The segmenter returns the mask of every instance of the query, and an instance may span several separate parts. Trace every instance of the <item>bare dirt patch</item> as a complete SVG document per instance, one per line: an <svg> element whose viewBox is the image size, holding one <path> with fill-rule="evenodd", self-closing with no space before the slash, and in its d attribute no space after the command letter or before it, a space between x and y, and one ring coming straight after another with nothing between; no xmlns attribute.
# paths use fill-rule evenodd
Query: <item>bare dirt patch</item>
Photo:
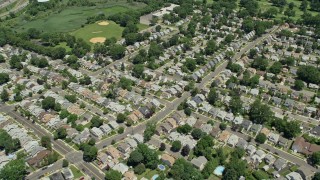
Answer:
<svg viewBox="0 0 320 180"><path fill-rule="evenodd" d="M98 24L102 26L106 26L110 24L109 23L108 21L102 21L98 23Z"/></svg>
<svg viewBox="0 0 320 180"><path fill-rule="evenodd" d="M91 33L94 33L92 34L102 33L104 31L96 31Z"/></svg>
<svg viewBox="0 0 320 180"><path fill-rule="evenodd" d="M105 37L93 37L95 38L91 38L90 41L92 43L104 43L106 39Z"/></svg>

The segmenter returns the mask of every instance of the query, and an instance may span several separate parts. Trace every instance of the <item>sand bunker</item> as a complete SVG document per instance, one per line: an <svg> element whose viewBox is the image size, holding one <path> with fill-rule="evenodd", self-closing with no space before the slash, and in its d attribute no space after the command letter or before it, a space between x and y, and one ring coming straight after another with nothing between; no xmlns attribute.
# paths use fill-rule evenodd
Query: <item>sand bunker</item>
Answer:
<svg viewBox="0 0 320 180"><path fill-rule="evenodd" d="M96 38L91 38L90 41L92 43L104 43L106 39L105 37L94 37Z"/></svg>
<svg viewBox="0 0 320 180"><path fill-rule="evenodd" d="M102 33L104 31L95 31L97 32L92 32L93 34Z"/></svg>
<svg viewBox="0 0 320 180"><path fill-rule="evenodd" d="M108 21L102 21L98 23L98 24L102 26L106 26L110 24L109 23Z"/></svg>

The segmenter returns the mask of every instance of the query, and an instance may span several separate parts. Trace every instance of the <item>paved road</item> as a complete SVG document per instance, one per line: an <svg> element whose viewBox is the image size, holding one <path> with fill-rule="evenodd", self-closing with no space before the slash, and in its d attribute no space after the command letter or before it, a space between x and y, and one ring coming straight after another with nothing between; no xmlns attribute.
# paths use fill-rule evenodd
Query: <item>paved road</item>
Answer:
<svg viewBox="0 0 320 180"><path fill-rule="evenodd" d="M315 172L319 171L317 169L310 165L304 160L298 157L291 154L280 149L275 148L275 147L268 144L259 144L259 148L260 148L266 151L276 154L276 155L289 161L300 166L304 166ZM247 140L251 137L250 136L242 133L231 130L231 129L229 126L226 130L232 134L234 134L246 140ZM200 120L207 121L213 119L208 117L197 113L195 116L200 118ZM250 142L256 146L258 146L258 145L255 141ZM215 122L220 123L220 121L217 121Z"/></svg>
<svg viewBox="0 0 320 180"><path fill-rule="evenodd" d="M47 167L43 168L31 173L31 174L26 177L26 180L31 180L40 179L40 177L45 175L48 174L55 172L61 169L62 168L62 164L63 160L60 160L51 165Z"/></svg>
<svg viewBox="0 0 320 180"><path fill-rule="evenodd" d="M151 122L156 123L161 120L170 115L173 111L177 109L177 108L180 104L191 96L190 92L184 92L180 98L178 98L171 102L167 103L166 107L164 109L157 113L148 120L147 120L140 124L136 126L127 128L123 134L118 135L102 140L96 144L97 148L100 149L109 146L114 139L117 142L122 140L128 136L129 134L142 133L146 127L147 122ZM217 67L215 71L206 76L201 82L201 83L196 84L196 87L200 89L210 81L211 81L213 77L217 76L220 72L224 70L227 65L227 61L222 63L219 67Z"/></svg>
<svg viewBox="0 0 320 180"><path fill-rule="evenodd" d="M279 26L274 26L270 31L269 33L265 34L253 41L246 44L247 45L243 48L236 54L235 55L232 59L232 61L234 61L240 59L242 55L246 53L251 49L253 48L262 41L266 39L266 38L270 36L270 34L271 34L278 30Z"/></svg>
<svg viewBox="0 0 320 180"><path fill-rule="evenodd" d="M26 7L29 3L29 1L26 1L16 6L12 9L7 12L5 12L1 14L0 13L0 18L7 16L12 12L12 13L16 13Z"/></svg>
<svg viewBox="0 0 320 180"><path fill-rule="evenodd" d="M23 117L21 115L14 111L12 106L2 105L0 107L0 112L4 112L12 117L26 128L33 130L33 131L36 135L40 137L45 136L50 136L53 141L52 140L53 147L57 152L64 156L69 162L73 164L81 170L83 171L91 177L95 177L95 179L99 180L103 180L104 178L104 174L92 164L84 162L82 159L82 152L77 151L74 149L65 144L63 141L59 140L53 140L53 138L52 134L45 130L39 125L30 121Z"/></svg>

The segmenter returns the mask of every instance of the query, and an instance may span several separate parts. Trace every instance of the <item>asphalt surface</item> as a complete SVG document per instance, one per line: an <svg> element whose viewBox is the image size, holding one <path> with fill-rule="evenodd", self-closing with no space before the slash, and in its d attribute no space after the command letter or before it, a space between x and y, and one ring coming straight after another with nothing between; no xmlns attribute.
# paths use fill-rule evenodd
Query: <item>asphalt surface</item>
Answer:
<svg viewBox="0 0 320 180"><path fill-rule="evenodd" d="M26 128L33 131L36 135L40 137L45 136L49 136L52 140L53 148L60 154L65 157L68 161L76 166L79 170L83 171L91 177L95 177L95 179L102 180L104 179L104 174L92 164L90 163L84 162L82 158L82 152L77 151L73 149L60 140L53 140L53 138L52 134L43 129L42 127L35 123L33 123L29 120L28 120L13 110L14 108L10 106L5 105L1 105L0 108L0 112L4 112L12 117ZM38 171L34 172L34 176L38 177L47 172Z"/></svg>

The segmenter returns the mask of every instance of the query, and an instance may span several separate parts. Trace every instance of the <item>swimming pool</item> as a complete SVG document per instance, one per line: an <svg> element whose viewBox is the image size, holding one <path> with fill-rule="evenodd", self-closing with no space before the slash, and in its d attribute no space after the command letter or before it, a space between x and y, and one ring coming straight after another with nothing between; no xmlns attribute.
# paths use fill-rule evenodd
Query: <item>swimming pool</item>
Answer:
<svg viewBox="0 0 320 180"><path fill-rule="evenodd" d="M158 164L158 169L162 171L166 170L165 169L165 166L161 164L159 166Z"/></svg>
<svg viewBox="0 0 320 180"><path fill-rule="evenodd" d="M152 177L152 180L156 180L159 176L160 175L156 174Z"/></svg>
<svg viewBox="0 0 320 180"><path fill-rule="evenodd" d="M223 172L225 168L224 166L218 166L214 171L214 173L215 175L222 176Z"/></svg>

